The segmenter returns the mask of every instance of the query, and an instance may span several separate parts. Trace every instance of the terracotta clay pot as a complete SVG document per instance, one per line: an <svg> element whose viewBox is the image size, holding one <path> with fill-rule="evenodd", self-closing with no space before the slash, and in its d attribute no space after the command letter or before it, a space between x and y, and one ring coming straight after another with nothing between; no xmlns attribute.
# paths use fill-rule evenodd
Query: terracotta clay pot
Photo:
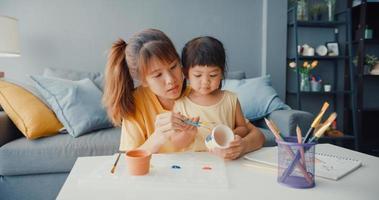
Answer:
<svg viewBox="0 0 379 200"><path fill-rule="evenodd" d="M143 150L132 150L127 152L126 153L126 160L127 164L128 172L130 175L135 175L139 176L140 175L144 175L149 173L150 165L151 153L147 151Z"/></svg>

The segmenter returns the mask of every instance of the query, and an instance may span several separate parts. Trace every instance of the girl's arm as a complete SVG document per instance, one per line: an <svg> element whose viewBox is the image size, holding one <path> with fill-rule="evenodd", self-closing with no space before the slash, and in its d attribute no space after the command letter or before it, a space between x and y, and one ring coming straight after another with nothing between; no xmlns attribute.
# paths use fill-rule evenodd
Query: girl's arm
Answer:
<svg viewBox="0 0 379 200"><path fill-rule="evenodd" d="M235 134L241 136L239 137L244 137L249 133L249 129L247 128L245 119L242 111L241 106L237 98L236 112L235 115L235 129L233 131Z"/></svg>

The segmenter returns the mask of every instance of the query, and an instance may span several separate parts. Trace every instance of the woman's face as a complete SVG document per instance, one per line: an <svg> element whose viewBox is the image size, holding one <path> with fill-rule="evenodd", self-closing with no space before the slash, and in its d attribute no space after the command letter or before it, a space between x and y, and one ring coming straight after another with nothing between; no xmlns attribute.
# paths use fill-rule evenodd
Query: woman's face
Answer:
<svg viewBox="0 0 379 200"><path fill-rule="evenodd" d="M153 59L150 64L147 74L142 84L143 86L147 87L161 99L175 100L180 97L183 85L183 78L182 69L179 60L173 62L168 64L164 62L160 62L158 59Z"/></svg>

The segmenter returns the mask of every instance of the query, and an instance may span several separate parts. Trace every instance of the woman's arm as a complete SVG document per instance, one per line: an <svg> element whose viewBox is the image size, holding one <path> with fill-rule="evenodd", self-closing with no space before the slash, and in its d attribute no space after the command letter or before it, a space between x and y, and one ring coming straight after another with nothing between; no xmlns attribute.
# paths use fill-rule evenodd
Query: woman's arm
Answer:
<svg viewBox="0 0 379 200"><path fill-rule="evenodd" d="M178 149L181 149L186 147L193 142L194 139L197 132L197 127L196 127L183 123L184 116L179 113L169 112L158 115L156 118L155 126L155 130L153 134L148 137L146 141L138 148L148 150L153 153L159 152L162 145L169 141ZM199 117L191 119L194 121L198 121Z"/></svg>
<svg viewBox="0 0 379 200"><path fill-rule="evenodd" d="M265 138L263 134L260 130L260 129L253 125L252 123L248 122L247 125L247 127L250 131L248 135L243 138L242 138L244 145L244 150L241 154L240 156L245 154L256 150L261 148L263 145L265 141Z"/></svg>
<svg viewBox="0 0 379 200"><path fill-rule="evenodd" d="M125 151L135 149L141 149L149 151L152 153L158 153L162 145L166 143L169 138L169 135L172 134L172 127L174 127L173 123L171 123L171 113L164 113L156 116L155 123L155 128L153 133L149 135L146 133L149 131L145 122L142 117L138 117L142 113L138 113L133 117L129 117L123 120L122 124L122 128L120 144L120 150Z"/></svg>
<svg viewBox="0 0 379 200"><path fill-rule="evenodd" d="M236 108L235 117L235 126L234 131L233 129L234 134L238 135L243 138L244 137L248 134L250 130L247 127L247 126L240 103L239 102L237 98Z"/></svg>

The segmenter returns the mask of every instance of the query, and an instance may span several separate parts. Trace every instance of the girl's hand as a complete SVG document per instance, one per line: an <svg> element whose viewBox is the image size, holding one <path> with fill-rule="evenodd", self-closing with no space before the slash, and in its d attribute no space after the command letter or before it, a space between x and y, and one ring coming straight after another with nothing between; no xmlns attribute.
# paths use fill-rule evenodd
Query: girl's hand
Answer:
<svg viewBox="0 0 379 200"><path fill-rule="evenodd" d="M236 135L235 136L234 140L229 143L229 147L225 149L221 149L216 147L210 150L210 152L218 156L227 160L233 160L238 158L244 153L245 145L243 141L240 136Z"/></svg>
<svg viewBox="0 0 379 200"><path fill-rule="evenodd" d="M181 128L183 129L178 129L174 135L171 135L171 142L179 149L181 149L189 146L194 140L198 130L197 131L197 127L190 125L186 124ZM189 119L192 121L197 122L199 121L199 117Z"/></svg>

